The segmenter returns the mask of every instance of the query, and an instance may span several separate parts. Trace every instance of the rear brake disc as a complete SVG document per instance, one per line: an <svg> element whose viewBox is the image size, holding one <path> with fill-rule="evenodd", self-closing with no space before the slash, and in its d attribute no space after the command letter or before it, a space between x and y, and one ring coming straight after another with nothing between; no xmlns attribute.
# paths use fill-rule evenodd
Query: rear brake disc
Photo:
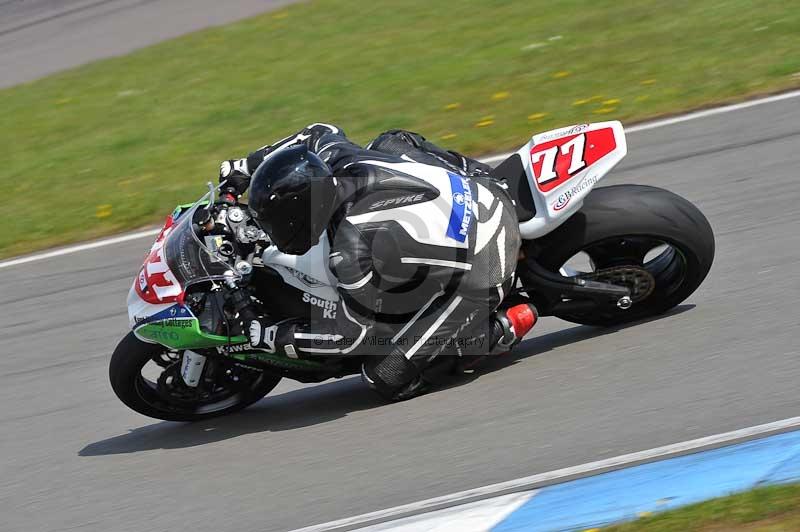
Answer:
<svg viewBox="0 0 800 532"><path fill-rule="evenodd" d="M599 270L595 272L580 275L581 279L591 280L595 281L608 283L629 288L631 292L631 301L635 303L643 300L651 294L655 287L655 280L651 273L643 268L635 266L618 266Z"/></svg>

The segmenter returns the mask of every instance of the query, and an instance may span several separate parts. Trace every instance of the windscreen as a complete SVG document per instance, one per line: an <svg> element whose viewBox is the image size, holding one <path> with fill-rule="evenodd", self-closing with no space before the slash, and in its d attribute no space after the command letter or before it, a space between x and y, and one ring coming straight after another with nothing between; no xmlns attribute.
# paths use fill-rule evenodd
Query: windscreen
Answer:
<svg viewBox="0 0 800 532"><path fill-rule="evenodd" d="M226 258L215 251L222 242L222 236L204 236L202 242L194 230L196 226L193 222L199 210L206 208L199 202L188 210L181 213L178 218L177 223L167 237L163 249L164 259L175 278L184 290L191 284L207 280L221 279L232 274L236 277L239 276L228 263Z"/></svg>

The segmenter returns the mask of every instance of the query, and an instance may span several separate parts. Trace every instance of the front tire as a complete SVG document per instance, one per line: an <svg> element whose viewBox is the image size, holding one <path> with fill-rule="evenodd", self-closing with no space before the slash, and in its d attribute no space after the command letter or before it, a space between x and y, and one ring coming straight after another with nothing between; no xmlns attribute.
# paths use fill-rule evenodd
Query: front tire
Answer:
<svg viewBox="0 0 800 532"><path fill-rule="evenodd" d="M131 409L146 416L169 421L196 421L224 415L243 409L259 400L271 391L281 378L261 373L239 389L226 394L223 389L221 396L203 403L192 404L185 401L170 401L166 395L158 391L158 383L151 381L141 374L150 361L161 360L166 351L163 346L144 342L130 332L120 342L112 355L109 367L109 376L111 385L118 398ZM178 359L174 364L181 364Z"/></svg>
<svg viewBox="0 0 800 532"><path fill-rule="evenodd" d="M689 201L669 191L654 187L637 185L617 185L595 189L587 196L581 209L562 225L544 237L525 244L532 253L536 249L543 250L537 259L541 265L553 272L564 272L564 265L579 253L587 254L594 270L613 276L616 270L631 278L639 271L648 285L648 294L625 310L609 307L581 312L554 312L558 317L575 323L602 326L611 326L659 315L678 305L693 293L705 279L712 265L715 249L713 230L704 215ZM647 248L659 243L662 253L646 261ZM592 271L581 275L592 276Z"/></svg>

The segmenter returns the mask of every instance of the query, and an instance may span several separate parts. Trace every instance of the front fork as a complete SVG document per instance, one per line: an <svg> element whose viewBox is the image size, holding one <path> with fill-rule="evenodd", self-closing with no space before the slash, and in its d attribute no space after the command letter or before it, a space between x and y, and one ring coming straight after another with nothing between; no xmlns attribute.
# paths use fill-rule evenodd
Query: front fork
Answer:
<svg viewBox="0 0 800 532"><path fill-rule="evenodd" d="M234 277L228 277L225 282L229 289L227 298L237 316L244 324L256 318L256 314L251 309L252 302L249 292L245 289L239 286ZM207 360L206 356L190 350L184 351L181 363L181 376L184 382L188 387L197 388L201 380ZM248 274L253 270L248 270Z"/></svg>
<svg viewBox="0 0 800 532"><path fill-rule="evenodd" d="M184 382L188 387L195 388L197 387L201 379L206 363L207 357L205 356L190 350L186 350L183 354L181 365L181 376Z"/></svg>

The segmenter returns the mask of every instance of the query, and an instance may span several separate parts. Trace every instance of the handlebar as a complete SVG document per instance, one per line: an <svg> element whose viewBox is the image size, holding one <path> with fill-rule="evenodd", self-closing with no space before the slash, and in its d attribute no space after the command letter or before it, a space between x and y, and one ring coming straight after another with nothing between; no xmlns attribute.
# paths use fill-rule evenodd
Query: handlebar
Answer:
<svg viewBox="0 0 800 532"><path fill-rule="evenodd" d="M257 318L257 314L252 309L252 301L249 293L246 288L239 286L237 282L230 276L225 282L228 287L226 298L234 310L245 323Z"/></svg>

